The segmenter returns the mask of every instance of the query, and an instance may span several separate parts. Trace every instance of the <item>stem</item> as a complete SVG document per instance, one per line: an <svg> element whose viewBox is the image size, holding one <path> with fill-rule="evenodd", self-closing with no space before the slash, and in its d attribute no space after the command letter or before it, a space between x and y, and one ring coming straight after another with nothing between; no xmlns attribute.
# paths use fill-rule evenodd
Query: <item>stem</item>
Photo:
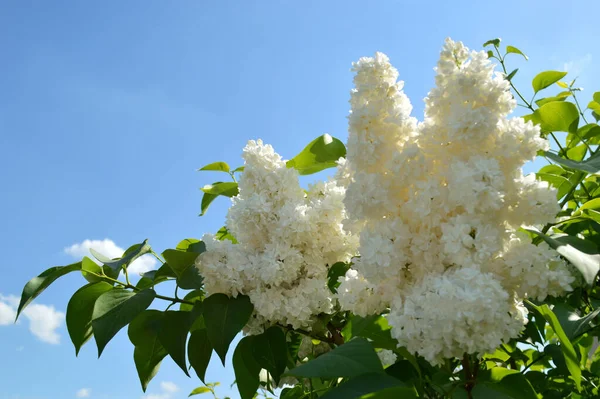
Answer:
<svg viewBox="0 0 600 399"><path fill-rule="evenodd" d="M580 115L586 124L588 124L588 122L585 117L583 112L578 101L574 92L571 87L570 89L569 87L569 91L572 95L575 102L576 106L579 111Z"/></svg>
<svg viewBox="0 0 600 399"><path fill-rule="evenodd" d="M463 370L465 375L465 383L464 387L467 392L468 398L469 399L473 399L472 393L471 392L474 386L473 379L473 375L471 371L469 358L467 353L465 353L463 358L462 361Z"/></svg>

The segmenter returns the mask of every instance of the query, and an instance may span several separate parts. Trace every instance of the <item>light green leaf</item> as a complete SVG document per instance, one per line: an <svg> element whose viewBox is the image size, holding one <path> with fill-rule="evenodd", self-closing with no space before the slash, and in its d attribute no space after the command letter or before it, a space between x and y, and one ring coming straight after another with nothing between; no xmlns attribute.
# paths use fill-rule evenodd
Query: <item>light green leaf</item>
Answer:
<svg viewBox="0 0 600 399"><path fill-rule="evenodd" d="M599 92L595 92L593 95L593 100L598 103L600 103L600 90Z"/></svg>
<svg viewBox="0 0 600 399"><path fill-rule="evenodd" d="M239 192L238 183L234 182L217 182L204 186L201 190L205 193L213 195L219 195L223 196L230 197L236 196Z"/></svg>
<svg viewBox="0 0 600 399"><path fill-rule="evenodd" d="M561 344L561 349L564 355L567 367L578 388L581 389L581 371L576 353L569 339L566 335L556 316L546 304L539 306L529 303L531 307L538 311L546 320L558 338Z"/></svg>
<svg viewBox="0 0 600 399"><path fill-rule="evenodd" d="M589 101L587 108L592 110L593 111L597 113L600 113L600 103L599 103L595 101L591 101L590 103Z"/></svg>
<svg viewBox="0 0 600 399"><path fill-rule="evenodd" d="M234 173L239 172L243 172L245 170L245 166L241 166L236 168L231 172Z"/></svg>
<svg viewBox="0 0 600 399"><path fill-rule="evenodd" d="M236 239L230 233L226 226L224 226L219 229L215 235L215 238L221 241L225 240L225 239L229 240L233 243L236 244L238 243Z"/></svg>
<svg viewBox="0 0 600 399"><path fill-rule="evenodd" d="M212 393L212 391L207 387L198 387L194 389L188 396L189 397L196 395L207 393Z"/></svg>
<svg viewBox="0 0 600 399"><path fill-rule="evenodd" d="M232 361L237 384L241 399L253 399L260 384L259 376L261 369L260 365L256 361L253 355L254 336L247 336L240 341L234 352Z"/></svg>
<svg viewBox="0 0 600 399"><path fill-rule="evenodd" d="M67 266L58 266L52 267L46 270L38 276L30 280L25 286L22 292L20 303L18 307L16 318L18 319L19 316L24 309L52 283L59 278L71 272L81 270L82 262L78 262Z"/></svg>
<svg viewBox="0 0 600 399"><path fill-rule="evenodd" d="M380 391L391 388L402 388L402 390L396 393L395 398L416 398L416 394L414 389L406 386L403 382L386 374L378 373L371 373L355 377L333 389L326 392L321 399L352 399L361 398L365 395L370 398L381 398L376 394Z"/></svg>
<svg viewBox="0 0 600 399"><path fill-rule="evenodd" d="M143 391L145 392L149 383L159 370L161 362L167 355L167 351L159 341L158 334L163 324L163 319L164 313L157 310L145 310L136 317L130 324L128 330L128 335L130 340L134 346L134 360Z"/></svg>
<svg viewBox="0 0 600 399"><path fill-rule="evenodd" d="M207 330L205 329L198 329L192 332L188 344L188 357L191 365L200 380L205 383L205 376L207 368L209 364L213 349L208 337Z"/></svg>
<svg viewBox="0 0 600 399"><path fill-rule="evenodd" d="M279 385L279 381L281 376L285 370L287 361L287 347L285 335L281 328L273 326L268 329L263 333L254 337L253 345L254 351L254 358L261 367L269 372L274 379L275 385Z"/></svg>
<svg viewBox="0 0 600 399"><path fill-rule="evenodd" d="M600 270L600 256L596 253L592 254L584 252L581 248L587 247L584 240L570 236L554 238L549 236L534 229L526 229L542 238L561 255L574 265L582 274L586 282L591 285L594 283L596 276Z"/></svg>
<svg viewBox="0 0 600 399"><path fill-rule="evenodd" d="M569 85L566 83L561 81L557 81L559 82L556 82L558 86L562 87L560 88L565 88L565 89L569 88Z"/></svg>
<svg viewBox="0 0 600 399"><path fill-rule="evenodd" d="M95 303L99 296L114 288L111 284L100 281L99 282L88 284L77 290L68 303L66 315L66 323L69 334L76 351L77 356L81 348L92 336L92 317Z"/></svg>
<svg viewBox="0 0 600 399"><path fill-rule="evenodd" d="M286 163L287 167L296 169L300 175L309 175L331 167L336 167L338 159L346 156L346 149L343 143L339 140L333 137L328 134L324 134L314 140L297 155Z"/></svg>
<svg viewBox="0 0 600 399"><path fill-rule="evenodd" d="M203 300L203 314L209 339L213 347L221 359L224 366L225 362L225 357L231 342L247 323L253 311L254 307L247 296L239 295L235 298L230 298L226 295L222 294L214 294Z"/></svg>
<svg viewBox="0 0 600 399"><path fill-rule="evenodd" d="M507 46L506 48L506 52L507 54L510 53L518 54L524 57L526 61L528 58L522 51L517 48L513 46Z"/></svg>
<svg viewBox="0 0 600 399"><path fill-rule="evenodd" d="M576 107L573 103L569 102L556 101L544 104L534 112L539 116L541 130L547 132L561 131L564 132L576 132L577 130L579 119L579 113Z"/></svg>
<svg viewBox="0 0 600 399"><path fill-rule="evenodd" d="M535 94L536 93L544 89L557 82L565 76L567 75L567 72L553 71L544 71L535 76L532 82L532 86Z"/></svg>
<svg viewBox="0 0 600 399"><path fill-rule="evenodd" d="M215 162L207 165L197 170L200 171L220 171L224 172L229 173L230 171L229 165L225 162Z"/></svg>
<svg viewBox="0 0 600 399"><path fill-rule="evenodd" d="M164 313L162 326L159 331L158 336L161 343L173 360L183 371L189 378L189 373L187 368L186 355L186 350L187 336L192 323L191 312L185 311L166 311Z"/></svg>
<svg viewBox="0 0 600 399"><path fill-rule="evenodd" d="M383 373L383 367L371 344L366 339L358 337L316 358L289 371L290 375L302 377L316 377L327 378L348 377L350 378L369 373Z"/></svg>
<svg viewBox="0 0 600 399"><path fill-rule="evenodd" d="M188 238L179 242L177 246L176 245L176 250L187 252L202 253L206 251L206 246L204 242L200 240L193 238Z"/></svg>
<svg viewBox="0 0 600 399"><path fill-rule="evenodd" d="M118 288L114 288L99 296L95 303L92 319L92 327L98 349L98 355L99 357L107 344L124 326L128 324L142 312L148 308L154 299L156 294L154 290L148 289L136 293Z"/></svg>
<svg viewBox="0 0 600 399"><path fill-rule="evenodd" d="M201 201L201 211L200 216L203 216L206 212L211 203L219 196L217 195L216 195L204 193L204 194Z"/></svg>

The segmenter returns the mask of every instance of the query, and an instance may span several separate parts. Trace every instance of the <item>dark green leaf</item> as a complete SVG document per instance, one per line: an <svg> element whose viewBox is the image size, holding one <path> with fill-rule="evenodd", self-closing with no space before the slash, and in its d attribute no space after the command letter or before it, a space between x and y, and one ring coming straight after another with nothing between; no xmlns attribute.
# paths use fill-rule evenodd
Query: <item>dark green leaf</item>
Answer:
<svg viewBox="0 0 600 399"><path fill-rule="evenodd" d="M219 196L217 195L216 195L204 193L204 194L201 201L201 211L200 216L203 216L206 212L208 208L213 201L215 199Z"/></svg>
<svg viewBox="0 0 600 399"><path fill-rule="evenodd" d="M518 54L522 56L527 60L528 60L528 58L522 51L517 48L513 46L507 46L506 48L506 52L507 54L510 53Z"/></svg>
<svg viewBox="0 0 600 399"><path fill-rule="evenodd" d="M236 196L239 192L238 183L234 182L216 182L209 185L205 185L201 190L205 193L215 195L220 195L230 197Z"/></svg>
<svg viewBox="0 0 600 399"><path fill-rule="evenodd" d="M216 162L209 164L197 170L200 171L220 171L224 172L229 173L230 169L228 164L224 162Z"/></svg>
<svg viewBox="0 0 600 399"><path fill-rule="evenodd" d="M77 356L81 348L92 336L92 317L95 303L99 296L113 288L112 284L100 281L95 283L88 284L77 290L68 303L66 315L66 323L69 334L76 351Z"/></svg>
<svg viewBox="0 0 600 399"><path fill-rule="evenodd" d="M535 94L536 93L543 89L548 87L553 84L557 82L565 76L567 75L567 72L551 71L542 72L535 76L532 82L532 86Z"/></svg>
<svg viewBox="0 0 600 399"><path fill-rule="evenodd" d="M99 296L95 303L92 319L92 327L98 349L98 356L100 356L105 347L118 331L128 324L142 312L148 308L154 299L156 294L154 290L148 289L136 293L122 289L114 288Z"/></svg>
<svg viewBox="0 0 600 399"><path fill-rule="evenodd" d="M157 310L146 310L139 314L130 324L128 330L128 335L130 340L135 347L134 352L134 360L140 381L144 392L145 392L149 383L156 374L164 357L168 354L166 349L161 345L158 334L163 324L163 317L164 313Z"/></svg>
<svg viewBox="0 0 600 399"><path fill-rule="evenodd" d="M203 304L204 308L203 313L209 339L212 346L225 365L225 357L231 342L247 323L253 311L254 307L247 296L239 295L235 298L230 298L226 295L222 294L214 294L204 299Z"/></svg>
<svg viewBox="0 0 600 399"><path fill-rule="evenodd" d="M494 55L493 51L489 50L488 49L487 54L488 58L493 58L494 56Z"/></svg>
<svg viewBox="0 0 600 399"><path fill-rule="evenodd" d="M493 391L506 395L498 397L504 397L518 399L536 399L538 398L537 394L529 381L519 371L498 367L496 367L489 370L490 377L488 381L484 381L483 385ZM484 398L474 390L474 397ZM486 397L496 397L491 395Z"/></svg>
<svg viewBox="0 0 600 399"><path fill-rule="evenodd" d="M339 281L340 277L344 276L350 267L350 265L344 262L337 262L330 267L328 271L328 281L327 285L332 293L337 293L337 289L341 283Z"/></svg>
<svg viewBox="0 0 600 399"><path fill-rule="evenodd" d="M206 246L204 242L200 240L193 238L188 238L183 240L176 246L176 250L187 252L191 252L200 254L206 251Z"/></svg>
<svg viewBox="0 0 600 399"><path fill-rule="evenodd" d="M134 245L127 249L122 257L114 260L107 261L106 258L94 251L90 247L90 252L100 261L106 266L115 271L125 268L134 261L138 258L143 255L151 252L151 248L147 241L149 240L144 240L142 243ZM105 260L100 259L98 256L99 256Z"/></svg>
<svg viewBox="0 0 600 399"><path fill-rule="evenodd" d="M177 285L181 288L186 290L201 289L203 286L203 278L200 273L199 269L194 265L192 265L185 269L181 276L177 278Z"/></svg>
<svg viewBox="0 0 600 399"><path fill-rule="evenodd" d="M343 143L339 140L327 134L325 134L310 142L300 153L286 163L288 168L295 168L300 175L309 175L331 167L336 167L338 159L346 156L346 149Z"/></svg>
<svg viewBox="0 0 600 399"><path fill-rule="evenodd" d="M52 267L46 270L38 276L30 280L25 286L23 290L17 312L17 319L23 310L52 283L57 279L73 271L81 270L82 262L78 262L67 266L58 266Z"/></svg>
<svg viewBox="0 0 600 399"><path fill-rule="evenodd" d="M141 278L136 285L136 289L137 288L141 290L155 286L155 285L173 278L177 277L169 265L165 263L158 270L154 270L143 273Z"/></svg>
<svg viewBox="0 0 600 399"><path fill-rule="evenodd" d="M195 303L204 299L204 292L201 290L193 290L185 295L184 300ZM180 310L187 311L191 311L193 307L194 306L186 303L181 303L180 306Z"/></svg>
<svg viewBox="0 0 600 399"><path fill-rule="evenodd" d="M285 370L287 361L287 348L285 335L281 328L273 326L268 329L263 333L254 337L253 345L254 349L254 357L258 364L264 369L268 371L273 378L276 386L278 385L281 376Z"/></svg>
<svg viewBox="0 0 600 399"><path fill-rule="evenodd" d="M511 72L505 77L506 80L511 81L511 80L516 74L518 71L518 69L519 68L515 69Z"/></svg>
<svg viewBox="0 0 600 399"><path fill-rule="evenodd" d="M501 40L498 38L494 39L493 39L486 41L483 45L483 47L487 47L489 45L495 45L493 46L498 47L500 44Z"/></svg>
<svg viewBox="0 0 600 399"><path fill-rule="evenodd" d="M385 389L392 388L403 388L402 395L394 396L398 398L416 398L414 389L406 386L403 382L386 374L378 373L371 373L358 376L325 393L321 399L351 399L360 398L368 394L374 394ZM379 396L368 396L374 398Z"/></svg>
<svg viewBox="0 0 600 399"><path fill-rule="evenodd" d="M192 321L189 311L165 311L163 318L163 323L158 335L161 343L176 364L183 370L185 374L189 376L186 360L186 347L187 337Z"/></svg>
<svg viewBox="0 0 600 399"><path fill-rule="evenodd" d="M207 331L206 329L199 329L192 332L188 344L188 357L191 365L200 380L205 383L205 376L208 365L209 364L213 349L208 338Z"/></svg>
<svg viewBox="0 0 600 399"><path fill-rule="evenodd" d="M177 277L181 277L187 268L191 266L195 266L195 260L199 254L195 252L185 252L177 250L171 249L166 249L162 254L170 268L173 270Z"/></svg>
<svg viewBox="0 0 600 399"><path fill-rule="evenodd" d="M280 399L301 399L305 397L305 395L302 387L300 386L296 386L292 388L284 388L281 392Z"/></svg>
<svg viewBox="0 0 600 399"><path fill-rule="evenodd" d="M556 131L569 132L576 132L577 130L579 119L579 113L575 105L569 102L554 101L556 102L548 102L535 111L539 116L540 120L540 126L543 131L552 132Z"/></svg>
<svg viewBox="0 0 600 399"><path fill-rule="evenodd" d="M358 337L314 359L291 370L288 374L301 377L318 377L325 378L348 377L352 378L362 374L373 373L383 373L383 368L381 363L371 344L366 339Z"/></svg>
<svg viewBox="0 0 600 399"><path fill-rule="evenodd" d="M391 337L391 328L388 324L386 319L379 315L375 315L364 317L353 315L344 327L342 331L343 336L347 340L353 337L359 336L370 340L372 345L376 348L380 348L394 350L398 347L398 342Z"/></svg>
<svg viewBox="0 0 600 399"><path fill-rule="evenodd" d="M574 265L582 274L587 283L591 285L594 283L596 276L600 270L600 255L587 253L581 250L586 245L585 241L575 237L562 237L554 238L533 229L526 229L542 238L561 255Z"/></svg>
<svg viewBox="0 0 600 399"><path fill-rule="evenodd" d="M530 303L531 308L532 307L542 315L555 333L561 344L561 349L565 357L566 364L569 371L579 390L581 387L581 371L576 353L570 341L566 335L554 313L552 311L546 304L539 306Z"/></svg>
<svg viewBox="0 0 600 399"><path fill-rule="evenodd" d="M254 358L253 353L253 336L247 336L240 341L234 352L232 360L237 384L241 399L253 399L260 384L259 376L261 368Z"/></svg>

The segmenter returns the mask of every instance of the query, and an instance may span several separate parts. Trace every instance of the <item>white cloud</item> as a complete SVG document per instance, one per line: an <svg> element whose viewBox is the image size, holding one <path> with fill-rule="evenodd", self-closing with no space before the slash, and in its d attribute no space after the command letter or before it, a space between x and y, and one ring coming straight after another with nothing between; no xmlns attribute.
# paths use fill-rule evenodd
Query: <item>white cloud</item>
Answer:
<svg viewBox="0 0 600 399"><path fill-rule="evenodd" d="M91 393L91 389L89 388L82 388L76 392L76 397L79 398L86 398L90 397Z"/></svg>
<svg viewBox="0 0 600 399"><path fill-rule="evenodd" d="M29 321L29 328L30 332L43 342L54 344L60 344L60 336L56 330L63 324L65 318L65 314L57 310L52 306L34 303L29 305L22 313L25 318ZM17 308L19 303L19 298L13 295L5 296L0 293L0 325L8 325L14 322ZM9 316L11 320L8 323Z"/></svg>
<svg viewBox="0 0 600 399"><path fill-rule="evenodd" d="M76 258L82 258L83 256L87 256L94 260L96 259L90 253L90 248L110 258L117 258L122 256L125 250L117 245L110 239L98 240L91 240L87 239L82 242L74 244L64 249L64 252ZM137 275L154 269L157 261L152 255L144 255L133 262L128 268L129 272L133 275Z"/></svg>
<svg viewBox="0 0 600 399"><path fill-rule="evenodd" d="M160 385L162 393L149 394L142 397L142 399L172 399L172 395L178 391L179 391L179 387L175 383L167 381L162 381Z"/></svg>
<svg viewBox="0 0 600 399"><path fill-rule="evenodd" d="M571 79L575 78L579 75L591 64L592 60L592 53L587 53L586 55L578 59L574 60L564 63L563 67L564 71L568 72L571 77Z"/></svg>
<svg viewBox="0 0 600 399"><path fill-rule="evenodd" d="M24 315L30 320L30 331L42 341L52 344L60 344L60 336L56 330L61 326L65 319L65 314L56 310L53 306L50 306L38 304L30 304L24 311Z"/></svg>
<svg viewBox="0 0 600 399"><path fill-rule="evenodd" d="M161 388L164 392L173 393L177 392L179 389L179 388L175 383L167 381L164 381L160 383Z"/></svg>
<svg viewBox="0 0 600 399"><path fill-rule="evenodd" d="M0 302L0 325L9 325L14 323L15 322L16 312L14 308L8 304L4 302ZM0 300L2 299L1 297Z"/></svg>

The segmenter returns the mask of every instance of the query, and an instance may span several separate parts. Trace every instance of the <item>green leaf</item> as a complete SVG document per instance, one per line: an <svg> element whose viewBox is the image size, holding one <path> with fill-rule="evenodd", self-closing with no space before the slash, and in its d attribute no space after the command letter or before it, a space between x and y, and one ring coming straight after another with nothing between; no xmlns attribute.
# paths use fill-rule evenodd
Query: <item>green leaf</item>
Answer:
<svg viewBox="0 0 600 399"><path fill-rule="evenodd" d="M130 324L128 330L128 335L130 340L135 347L134 352L134 360L143 391L145 392L149 383L158 371L162 360L168 355L167 351L162 345L158 337L159 332L162 327L164 313L157 310L146 310L139 314Z"/></svg>
<svg viewBox="0 0 600 399"><path fill-rule="evenodd" d="M599 103L595 101L591 101L590 103L589 101L587 108L592 110L593 111L597 113L600 113L600 103Z"/></svg>
<svg viewBox="0 0 600 399"><path fill-rule="evenodd" d="M224 226L219 229L215 235L215 238L221 241L222 241L226 239L231 241L232 243L236 244L238 243L236 239L230 233L228 229Z"/></svg>
<svg viewBox="0 0 600 399"><path fill-rule="evenodd" d="M325 378L348 377L350 378L369 373L383 373L383 367L371 344L366 339L358 337L316 358L289 371L290 375L302 377L318 377Z"/></svg>
<svg viewBox="0 0 600 399"><path fill-rule="evenodd" d="M506 52L507 54L510 53L518 54L524 57L526 61L528 58L522 51L515 47L510 45L506 47Z"/></svg>
<svg viewBox="0 0 600 399"><path fill-rule="evenodd" d="M305 396L303 388L300 386L295 386L292 388L284 388L281 392L280 399L303 399Z"/></svg>
<svg viewBox="0 0 600 399"><path fill-rule="evenodd" d="M212 391L207 387L198 387L194 389L188 396L189 397L200 394L207 393L212 393Z"/></svg>
<svg viewBox="0 0 600 399"><path fill-rule="evenodd" d="M591 285L594 283L596 276L600 270L600 255L587 253L581 250L585 245L585 241L575 237L571 237L567 238L563 237L555 238L548 236L545 234L533 229L526 229L542 238L561 255L574 265L582 274L586 282Z"/></svg>
<svg viewBox="0 0 600 399"><path fill-rule="evenodd" d="M228 173L230 172L230 168L228 164L224 162L215 162L207 165L197 170L200 171L220 171Z"/></svg>
<svg viewBox="0 0 600 399"><path fill-rule="evenodd" d="M234 182L217 182L204 186L201 190L205 193L215 195L219 195L223 196L230 197L236 196L239 192L238 183Z"/></svg>
<svg viewBox="0 0 600 399"><path fill-rule="evenodd" d="M219 196L217 195L216 195L204 193L204 194L201 201L201 211L200 216L203 216L206 212L208 208L213 201L215 199Z"/></svg>
<svg viewBox="0 0 600 399"><path fill-rule="evenodd" d="M140 279L135 287L141 290L152 287L160 283L168 280L177 277L169 265L165 263L157 270L153 270L142 274Z"/></svg>
<svg viewBox="0 0 600 399"><path fill-rule="evenodd" d="M337 262L329 268L327 277L329 282L327 283L328 287L332 293L337 293L337 289L341 283L339 281L340 277L344 276L349 269L350 265L344 262Z"/></svg>
<svg viewBox="0 0 600 399"><path fill-rule="evenodd" d="M185 270L190 266L194 266L196 258L199 254L195 252L185 252L177 250L171 249L166 249L162 254L166 261L177 277L182 276Z"/></svg>
<svg viewBox="0 0 600 399"><path fill-rule="evenodd" d="M224 366L225 362L225 357L231 342L247 323L254 309L252 304L247 296L239 295L235 298L230 298L226 295L222 294L213 294L203 301L204 308L203 313L209 339L213 347L221 359Z"/></svg>
<svg viewBox="0 0 600 399"><path fill-rule="evenodd" d="M204 242L200 240L193 238L188 238L179 242L177 246L176 245L176 250L185 252L202 253L206 251L206 246Z"/></svg>
<svg viewBox="0 0 600 399"><path fill-rule="evenodd" d="M254 337L253 345L254 351L254 358L261 367L269 372L274 379L275 385L279 385L280 378L285 370L287 361L287 347L285 335L281 328L273 326L268 329L263 333Z"/></svg>
<svg viewBox="0 0 600 399"><path fill-rule="evenodd" d="M164 313L162 326L158 333L159 339L161 343L173 360L184 372L189 377L186 359L186 349L187 337L192 321L189 311L165 311Z"/></svg>
<svg viewBox="0 0 600 399"><path fill-rule="evenodd" d="M498 47L500 45L501 39L499 38L495 38L497 39L493 39L486 41L483 45L483 47L487 47L489 45L493 45L496 47Z"/></svg>
<svg viewBox="0 0 600 399"><path fill-rule="evenodd" d="M553 71L546 71L542 72L535 76L532 82L532 86L535 94L540 91L544 89L557 82L565 76L567 75L567 72Z"/></svg>
<svg viewBox="0 0 600 399"><path fill-rule="evenodd" d="M568 97L572 95L572 93L567 91L557 94L556 96L548 97L536 100L535 103L540 107L545 104L548 103L558 101L565 101Z"/></svg>
<svg viewBox="0 0 600 399"><path fill-rule="evenodd" d="M369 339L374 347L392 350L396 350L398 343L391 335L391 327L387 324L387 319L379 315L373 315L364 317L353 315L344 327L342 333L345 339L348 340L352 337L356 337L358 336Z"/></svg>
<svg viewBox="0 0 600 399"><path fill-rule="evenodd" d="M360 397L359 399L397 399L401 398L404 399L408 399L417 398L417 394L413 388L401 387L392 387L376 392L367 394Z"/></svg>
<svg viewBox="0 0 600 399"><path fill-rule="evenodd" d="M506 80L511 81L511 80L516 74L518 71L518 69L519 68L515 69L511 72L505 77Z"/></svg>
<svg viewBox="0 0 600 399"><path fill-rule="evenodd" d="M374 395L379 391L390 388L403 388L401 395L394 396L397 398L416 398L414 389L408 387L401 381L386 374L376 373L371 373L358 376L325 393L321 399L351 399L360 398L368 394ZM368 396L374 398L379 396Z"/></svg>
<svg viewBox="0 0 600 399"><path fill-rule="evenodd" d="M88 282L93 283L101 281L105 281L114 284L110 279L102 276L107 276L115 280L118 277L119 271L116 272L108 267L99 265L91 259L86 256L82 258L82 262L81 272L83 276Z"/></svg>
<svg viewBox="0 0 600 399"><path fill-rule="evenodd" d="M559 82L556 82L559 87L567 89L568 87L569 89L569 85L566 83L561 81L557 81Z"/></svg>
<svg viewBox="0 0 600 399"><path fill-rule="evenodd" d="M543 155L551 160L567 167L574 169L583 171L594 174L600 172L600 152L597 152L584 161L574 161L563 158L553 153L546 151Z"/></svg>
<svg viewBox="0 0 600 399"><path fill-rule="evenodd" d="M232 173L239 172L243 172L245 170L245 166L241 166L236 168L232 171Z"/></svg>
<svg viewBox="0 0 600 399"><path fill-rule="evenodd" d="M286 163L288 168L295 168L300 175L309 175L331 167L336 167L338 159L346 156L346 149L343 143L338 139L333 137L328 134L324 134L314 140L305 147L300 153Z"/></svg>
<svg viewBox="0 0 600 399"><path fill-rule="evenodd" d="M128 324L142 312L148 308L154 299L156 294L154 290L148 289L136 293L117 288L113 288L99 296L95 303L92 319L92 327L98 349L98 355L99 357L107 344L124 326Z"/></svg>
<svg viewBox="0 0 600 399"><path fill-rule="evenodd" d="M596 102L600 103L600 90L599 92L595 92L593 95L593 100Z"/></svg>
<svg viewBox="0 0 600 399"><path fill-rule="evenodd" d="M253 355L254 336L247 336L242 339L237 346L234 352L232 361L237 384L241 399L252 399L256 393L260 384L259 376L261 369L260 365L256 361Z"/></svg>
<svg viewBox="0 0 600 399"><path fill-rule="evenodd" d="M66 323L69 334L76 351L77 357L81 347L92 337L92 317L95 303L99 296L114 288L111 284L100 281L99 282L88 284L77 290L68 303L66 315Z"/></svg>
<svg viewBox="0 0 600 399"><path fill-rule="evenodd" d="M575 105L570 102L555 101L544 104L536 111L540 119L540 126L543 131L550 132L558 131L567 132L576 132L577 130L579 119L579 113Z"/></svg>
<svg viewBox="0 0 600 399"><path fill-rule="evenodd" d="M205 376L207 368L209 364L213 349L208 337L207 330L205 329L199 329L192 332L188 344L188 357L191 365L200 380L205 384Z"/></svg>
<svg viewBox="0 0 600 399"><path fill-rule="evenodd" d="M539 306L530 303L530 305L540 313L546 320L558 338L561 344L561 349L565 357L566 364L569 371L579 390L581 389L581 371L576 353L570 341L566 335L556 316L546 304Z"/></svg>
<svg viewBox="0 0 600 399"><path fill-rule="evenodd" d="M489 50L488 49L487 54L488 58L493 58L494 56L494 55L493 51Z"/></svg>
<svg viewBox="0 0 600 399"><path fill-rule="evenodd" d="M502 396L497 396L492 392L484 390L477 390L478 384L472 392L474 398L490 398L494 397L503 398L526 399L537 399L538 397L533 387L526 377L517 370L513 370L499 367L496 367L489 370L489 380L483 382L483 386L492 391L503 394ZM483 395L484 391L488 394Z"/></svg>
<svg viewBox="0 0 600 399"><path fill-rule="evenodd" d="M201 302L204 298L204 292L201 290L197 289L190 292L185 295L184 300L195 303L197 302ZM194 305L192 305L185 303L181 303L180 306L180 310L185 311L190 311L193 309Z"/></svg>
<svg viewBox="0 0 600 399"><path fill-rule="evenodd" d="M17 319L23 310L52 283L59 278L73 271L81 270L82 262L78 262L67 266L58 266L52 267L46 270L38 276L30 280L25 286L23 290L17 312L16 319Z"/></svg>
<svg viewBox="0 0 600 399"><path fill-rule="evenodd" d="M148 240L144 240L142 243L136 244L127 249L122 257L114 260L108 261L102 256L104 260L99 259L97 255L101 255L90 248L90 252L100 261L106 266L115 271L125 268L138 258L143 255L151 252L151 248L149 244L148 245Z"/></svg>

